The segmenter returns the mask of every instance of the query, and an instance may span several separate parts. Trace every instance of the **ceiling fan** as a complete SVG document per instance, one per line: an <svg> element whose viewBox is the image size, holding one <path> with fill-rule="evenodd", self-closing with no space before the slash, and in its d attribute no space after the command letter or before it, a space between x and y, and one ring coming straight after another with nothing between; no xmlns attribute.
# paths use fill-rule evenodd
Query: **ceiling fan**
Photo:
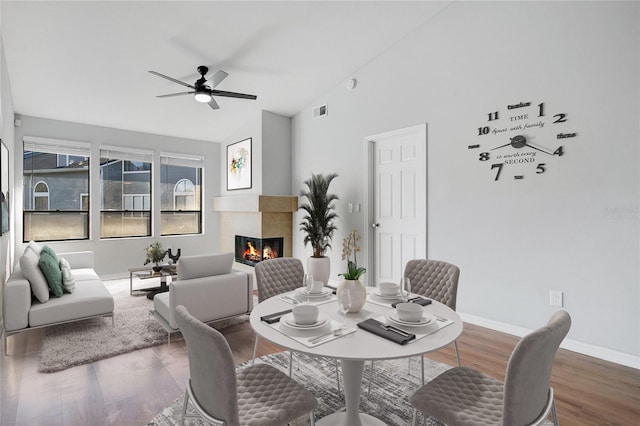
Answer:
<svg viewBox="0 0 640 426"><path fill-rule="evenodd" d="M257 96L247 94L217 90L213 89L229 75L220 69L207 80L205 76L209 70L207 66L199 66L197 70L201 77L192 85L154 71L147 71L150 73L160 77L187 87L194 90L190 91L156 96L160 98L178 96L190 94L194 94L195 100L202 103L206 103L214 110L220 108L212 96L220 96L256 100Z"/></svg>

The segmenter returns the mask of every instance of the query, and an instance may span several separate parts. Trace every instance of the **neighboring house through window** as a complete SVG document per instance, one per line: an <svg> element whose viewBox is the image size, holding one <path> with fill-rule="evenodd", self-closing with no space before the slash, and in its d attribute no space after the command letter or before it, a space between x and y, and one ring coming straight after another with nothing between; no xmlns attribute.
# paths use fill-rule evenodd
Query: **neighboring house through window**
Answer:
<svg viewBox="0 0 640 426"><path fill-rule="evenodd" d="M202 157L181 154L161 153L161 169L160 173L161 187L161 235L198 234L202 232L202 205L201 198L203 165L204 161Z"/></svg>
<svg viewBox="0 0 640 426"><path fill-rule="evenodd" d="M126 148L105 147L101 150L100 169L101 203L101 238L111 238L145 236L151 236L151 188L152 152L146 151L130 150Z"/></svg>
<svg viewBox="0 0 640 426"><path fill-rule="evenodd" d="M23 241L58 241L84 239L89 239L89 173L90 147L88 143L65 141L25 136L23 142Z"/></svg>

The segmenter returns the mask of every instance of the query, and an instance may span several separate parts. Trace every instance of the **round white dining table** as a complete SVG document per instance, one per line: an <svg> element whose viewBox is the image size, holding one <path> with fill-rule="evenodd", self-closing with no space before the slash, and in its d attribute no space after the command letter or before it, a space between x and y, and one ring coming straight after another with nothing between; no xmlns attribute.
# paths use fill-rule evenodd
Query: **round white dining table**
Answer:
<svg viewBox="0 0 640 426"><path fill-rule="evenodd" d="M355 332L313 347L308 347L278 330L261 321L260 317L293 308L291 304L287 303L277 295L256 305L250 316L250 322L254 330L264 339L291 350L312 355L339 359L342 367L345 397L345 411L334 413L318 420L316 425L349 426L374 425L381 426L386 424L373 416L359 411L359 404L364 366L366 360L380 360L402 358L419 355L433 351L452 343L462 333L463 323L457 313L445 305L435 301L424 308L426 312L441 318L452 320L453 323L433 333L411 343L400 345L357 327L357 323L366 319L379 317L393 309L388 306L383 306L367 301L359 313L347 313L347 326L357 328ZM318 305L320 312L337 321L342 321L344 316L339 312L336 300Z"/></svg>

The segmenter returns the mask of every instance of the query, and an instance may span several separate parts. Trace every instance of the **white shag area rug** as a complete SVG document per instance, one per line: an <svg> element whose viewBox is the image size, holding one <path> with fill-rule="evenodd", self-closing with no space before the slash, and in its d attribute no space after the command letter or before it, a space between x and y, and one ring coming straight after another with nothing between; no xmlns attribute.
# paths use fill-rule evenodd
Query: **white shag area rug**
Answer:
<svg viewBox="0 0 640 426"><path fill-rule="evenodd" d="M104 281L105 285L114 298L114 327L111 318L95 318L46 328L43 338L38 372L53 372L63 370L73 366L90 363L102 359L167 342L167 333L149 313L153 308L153 301L148 299L144 291L134 291L133 295L129 295L129 278L116 280ZM220 329L246 321L248 316L242 315L235 318L212 323L213 328ZM134 278L134 288L143 288L148 283L153 286L152 280L147 280L143 285L138 278Z"/></svg>

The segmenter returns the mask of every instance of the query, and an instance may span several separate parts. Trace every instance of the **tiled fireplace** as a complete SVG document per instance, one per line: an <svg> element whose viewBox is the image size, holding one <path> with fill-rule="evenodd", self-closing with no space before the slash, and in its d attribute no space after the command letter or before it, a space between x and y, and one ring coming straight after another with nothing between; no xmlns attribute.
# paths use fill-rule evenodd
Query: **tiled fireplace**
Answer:
<svg viewBox="0 0 640 426"><path fill-rule="evenodd" d="M293 214L298 208L298 196L280 196L246 195L244 196L227 196L214 198L213 210L220 213L220 251L236 253L237 266L252 268L257 262L258 254L253 254L248 262L240 257L236 245L237 237L242 237L250 241L255 251L263 255L267 244L270 250L278 252L277 257L292 257ZM246 240L241 242L243 254L246 249Z"/></svg>

